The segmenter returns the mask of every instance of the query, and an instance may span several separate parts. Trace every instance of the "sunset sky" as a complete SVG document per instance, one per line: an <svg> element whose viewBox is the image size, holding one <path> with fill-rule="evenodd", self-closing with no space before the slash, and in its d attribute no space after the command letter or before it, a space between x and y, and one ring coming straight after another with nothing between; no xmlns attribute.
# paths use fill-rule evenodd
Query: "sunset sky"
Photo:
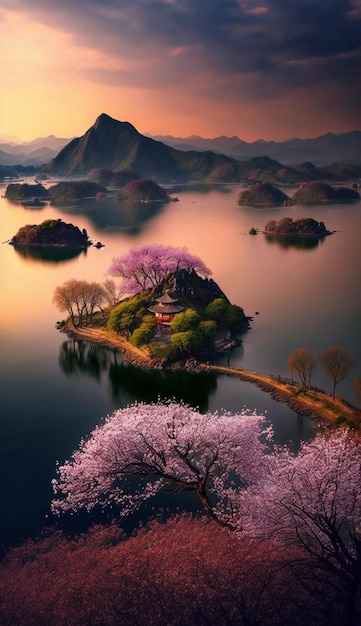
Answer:
<svg viewBox="0 0 361 626"><path fill-rule="evenodd" d="M0 37L0 136L12 135L24 140L53 134L59 137L82 136L102 112L118 120L131 122L142 134L169 134L181 137L197 134L206 137L237 135L245 141L313 137L330 131L338 133L361 128L361 0L42 0L0 0Z"/></svg>

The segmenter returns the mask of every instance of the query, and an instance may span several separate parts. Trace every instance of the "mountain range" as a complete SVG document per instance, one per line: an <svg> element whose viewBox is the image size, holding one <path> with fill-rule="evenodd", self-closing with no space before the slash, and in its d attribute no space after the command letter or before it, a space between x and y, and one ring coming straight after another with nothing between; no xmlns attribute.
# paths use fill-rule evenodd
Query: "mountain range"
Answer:
<svg viewBox="0 0 361 626"><path fill-rule="evenodd" d="M0 144L0 164L4 166L33 164L46 174L68 176L87 176L91 170L100 168L113 171L126 170L131 171L144 178L152 178L160 182L174 183L194 180L205 182L260 182L266 180L283 184L292 184L316 178L344 179L359 178L361 174L361 131L354 131L340 135L327 134L315 139L304 140L296 139L278 143L260 141L250 144L235 137L221 137L209 139L194 136L183 139L167 136L153 137L140 134L130 122L120 122L103 113L96 120L83 136L71 139L57 138L53 136L33 140L24 144ZM298 149L303 158L296 159L301 165L289 166L284 158L281 162L265 152L296 154ZM330 168L316 165L322 152L327 163L339 161L350 164Z"/></svg>
<svg viewBox="0 0 361 626"><path fill-rule="evenodd" d="M310 161L316 165L327 165L333 162L340 162L352 164L361 164L361 131L356 130L340 134L327 133L316 138L303 139L293 138L281 142L258 140L254 142L248 143L235 136L230 137L224 136L208 139L195 135L184 138L175 137L167 135L160 135L152 136L153 138L179 150L191 150L204 151L209 150L229 156L240 160L247 159L257 156L267 156L284 164L294 166L305 161Z"/></svg>
<svg viewBox="0 0 361 626"><path fill-rule="evenodd" d="M0 136L0 165L9 165L38 166L47 162L57 155L62 148L69 143L70 138L58 138L53 135L45 137L40 137L28 142L21 142L15 139L2 142Z"/></svg>

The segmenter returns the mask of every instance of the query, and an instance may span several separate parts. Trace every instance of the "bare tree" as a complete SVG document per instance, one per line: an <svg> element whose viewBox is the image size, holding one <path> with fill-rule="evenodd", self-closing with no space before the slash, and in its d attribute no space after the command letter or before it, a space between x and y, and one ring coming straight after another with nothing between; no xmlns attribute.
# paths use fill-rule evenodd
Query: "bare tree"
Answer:
<svg viewBox="0 0 361 626"><path fill-rule="evenodd" d="M103 286L104 292L104 296L106 300L111 307L113 307L118 303L121 298L121 296L117 287L113 279L108 279L104 282Z"/></svg>
<svg viewBox="0 0 361 626"><path fill-rule="evenodd" d="M292 377L293 372L297 372L300 378L302 386L305 392L311 385L311 375L313 370L316 365L316 359L312 355L309 350L305 348L301 348L293 352L289 358L287 364Z"/></svg>
<svg viewBox="0 0 361 626"><path fill-rule="evenodd" d="M335 398L336 385L345 379L354 365L354 361L345 349L337 347L333 347L319 355L319 359L323 367L325 374L331 377L333 382L332 396Z"/></svg>
<svg viewBox="0 0 361 626"><path fill-rule="evenodd" d="M80 280L70 279L61 286L57 286L54 292L53 299L54 303L60 311L67 311L70 316L73 326L83 327L84 315L87 321L92 322L94 310L97 306L100 310L105 298L104 288L100 284L95 282L89 283L84 280Z"/></svg>

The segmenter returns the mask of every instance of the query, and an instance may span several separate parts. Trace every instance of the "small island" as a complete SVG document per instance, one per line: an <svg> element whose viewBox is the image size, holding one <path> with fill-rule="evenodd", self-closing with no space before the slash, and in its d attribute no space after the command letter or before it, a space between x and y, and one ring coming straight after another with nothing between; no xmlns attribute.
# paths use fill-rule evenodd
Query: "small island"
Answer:
<svg viewBox="0 0 361 626"><path fill-rule="evenodd" d="M24 183L12 183L7 186L5 194L6 198L11 200L18 201L27 206L40 206L43 200L51 201L59 205L66 205L78 202L80 200L93 197L100 193L104 193L108 190L103 186L97 183L86 180L78 181L63 181L48 188L44 187L41 183L32 184Z"/></svg>
<svg viewBox="0 0 361 626"><path fill-rule="evenodd" d="M129 183L136 180L140 178L136 173L125 170L114 171L102 168L96 168L91 171L88 176L88 180L99 184L106 187L111 187L116 188L123 187Z"/></svg>
<svg viewBox="0 0 361 626"><path fill-rule="evenodd" d="M303 184L294 194L292 198L293 203L298 204L310 205L324 203L346 202L355 201L360 199L360 195L357 190L344 187L334 187L322 181L316 181Z"/></svg>
<svg viewBox="0 0 361 626"><path fill-rule="evenodd" d="M265 233L268 235L279 236L288 235L305 237L303 236L321 238L333 234L328 230L323 222L319 222L310 217L300 218L294 220L289 217L284 217L278 221L270 220L265 226Z"/></svg>
<svg viewBox="0 0 361 626"><path fill-rule="evenodd" d="M205 355L237 345L240 337L249 327L249 319L240 306L231 303L216 282L209 278L211 271L200 259L184 250L161 245L155 245L132 249L120 257L113 259L108 275L122 278L120 289L116 287L113 280L107 280L104 284L92 283L88 289L84 289L84 281L71 280L55 289L54 302L61 311L67 312L68 318L60 323L60 328L74 337L92 336L100 332L106 343L126 345L126 351L135 351L138 361L162 367L173 367L175 363L183 363L201 354Z"/></svg>
<svg viewBox="0 0 361 626"><path fill-rule="evenodd" d="M23 183L10 183L7 187L5 193L5 198L15 201L35 201L41 198L48 198L49 196L48 190L40 183L33 184Z"/></svg>
<svg viewBox="0 0 361 626"><path fill-rule="evenodd" d="M243 191L239 194L238 204L242 205L261 206L279 206L291 204L293 203L286 194L276 187L269 183L260 183L251 186L250 188Z"/></svg>
<svg viewBox="0 0 361 626"><path fill-rule="evenodd" d="M324 204L338 202L352 202L360 199L360 194L355 188L339 187L334 187L322 181L315 181L302 184L290 198L281 190L269 183L261 183L253 185L239 194L238 204L245 205L266 207L277 206L289 206L297 204L307 205L318 204Z"/></svg>
<svg viewBox="0 0 361 626"><path fill-rule="evenodd" d="M21 227L11 240L10 244L17 246L68 246L85 248L93 244L88 237L86 229L81 230L72 224L68 224L59 219L49 219L38 225L28 225Z"/></svg>
<svg viewBox="0 0 361 626"><path fill-rule="evenodd" d="M135 202L166 202L170 201L170 197L166 191L151 179L137 179L126 184L121 190L118 195L118 201Z"/></svg>
<svg viewBox="0 0 361 626"><path fill-rule="evenodd" d="M105 187L95 182L91 182L87 180L83 180L81 181L64 181L52 186L48 190L48 194L52 201L58 205L66 205L75 203L82 199L91 198L95 198L100 193L104 193L107 191Z"/></svg>

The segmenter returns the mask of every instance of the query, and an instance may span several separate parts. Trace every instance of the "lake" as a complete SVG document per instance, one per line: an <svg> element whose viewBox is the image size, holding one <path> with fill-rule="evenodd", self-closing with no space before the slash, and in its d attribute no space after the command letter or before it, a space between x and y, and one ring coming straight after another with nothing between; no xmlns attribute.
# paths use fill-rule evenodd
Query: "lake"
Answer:
<svg viewBox="0 0 361 626"><path fill-rule="evenodd" d="M56 461L63 462L104 416L137 400L156 401L158 397L174 397L205 410L227 409L236 412L245 407L267 416L274 426L276 441L297 444L313 436L314 425L273 400L255 386L225 375L152 372L125 366L121 353L85 343L73 342L55 328L62 316L51 301L55 287L72 278L104 282L112 259L132 247L159 243L186 248L201 259L214 271L212 276L232 302L241 306L252 319L251 328L243 337L243 342L228 355L221 355L216 361L267 374L287 376L287 359L296 348L307 347L316 355L334 345L347 349L356 362L350 376L336 388L339 395L356 405L353 382L361 376L361 247L361 203L305 207L256 208L237 205L240 185L188 185L171 190L180 200L163 206L117 204L114 194L103 201L88 200L71 207L26 208L0 197L0 241L6 242L25 224L40 224L44 219L59 218L86 229L91 240L106 244L101 250L93 247L79 254L73 250L40 254L38 250L20 252L5 243L0 246L1 278L0 337L0 380L1 408L0 427L1 499L3 510L0 522L3 543L16 542L38 532L46 521L52 496L51 480L55 475ZM297 245L287 240L269 240L262 234L248 235L250 228L262 229L270 219L286 217L313 217L335 233L320 242ZM331 383L317 367L312 383L330 392ZM1 197L5 192L4 184L0 189Z"/></svg>

